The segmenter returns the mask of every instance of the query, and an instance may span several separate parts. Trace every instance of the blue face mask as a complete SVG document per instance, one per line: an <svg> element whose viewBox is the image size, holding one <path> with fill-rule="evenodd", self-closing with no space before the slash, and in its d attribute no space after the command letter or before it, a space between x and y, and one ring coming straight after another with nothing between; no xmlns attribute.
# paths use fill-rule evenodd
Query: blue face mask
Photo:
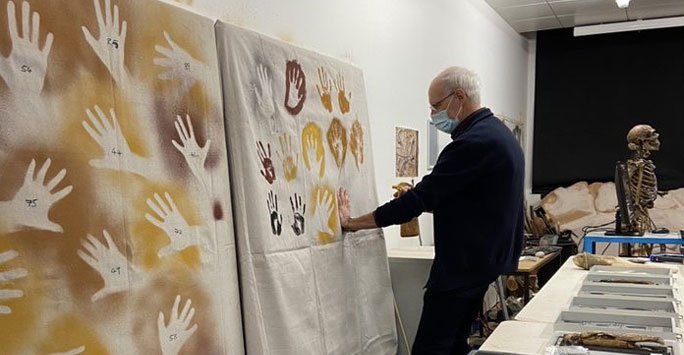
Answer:
<svg viewBox="0 0 684 355"><path fill-rule="evenodd" d="M451 119L448 115L446 109L431 115L432 122L437 129L446 133L450 134L457 128L461 121Z"/></svg>
<svg viewBox="0 0 684 355"><path fill-rule="evenodd" d="M443 110L438 112L431 115L431 118L433 123L437 129L446 133L450 134L457 128L460 123L460 120L458 120L458 115L461 111L463 107L460 108L456 116L456 119L451 119L448 115L447 111L451 102L451 99L447 107Z"/></svg>

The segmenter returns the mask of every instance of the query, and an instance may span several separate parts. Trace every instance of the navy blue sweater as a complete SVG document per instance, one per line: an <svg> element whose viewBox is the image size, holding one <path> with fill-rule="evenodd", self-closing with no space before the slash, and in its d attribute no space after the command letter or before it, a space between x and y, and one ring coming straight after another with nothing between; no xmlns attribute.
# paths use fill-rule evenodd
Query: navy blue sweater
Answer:
<svg viewBox="0 0 684 355"><path fill-rule="evenodd" d="M432 172L424 177L414 188L401 196L377 208L374 213L375 222L380 227L404 223L426 211L434 211L434 224L435 258L426 287L441 290L449 290L470 288L491 282L500 275L516 271L523 241L524 215L524 155L519 144L509 129L485 107L472 114L462 122L452 134L452 140L440 154Z"/></svg>

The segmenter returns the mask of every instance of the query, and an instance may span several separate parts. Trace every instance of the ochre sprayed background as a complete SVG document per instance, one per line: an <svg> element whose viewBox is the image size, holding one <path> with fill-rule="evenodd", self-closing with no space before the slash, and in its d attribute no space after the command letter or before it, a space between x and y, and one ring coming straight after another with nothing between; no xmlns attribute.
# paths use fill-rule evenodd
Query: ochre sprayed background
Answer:
<svg viewBox="0 0 684 355"><path fill-rule="evenodd" d="M35 158L39 167L47 157L52 159L48 180L64 168L68 173L55 191L71 184L73 191L51 208L49 218L63 227L64 233L28 229L0 236L0 252L12 249L20 253L16 259L0 265L0 272L21 266L29 271L28 277L0 284L1 289L23 289L24 297L1 302L12 308L12 314L0 316L0 352L9 354L25 351L40 353L65 351L85 344L88 354L116 354L118 349L105 345L117 342L104 338L100 325L120 316L124 323L113 334L132 334L137 353L158 354L157 315L162 310L168 323L170 309L177 293L192 300L197 312L191 324L199 324L198 330L182 348L184 353L219 353L222 342L216 337L217 309L198 276L206 266L213 270L217 265L203 265L199 247L192 246L165 258L157 257L158 250L170 242L166 234L145 219L145 213L153 213L144 201L154 194L168 192L190 226L204 226L213 231L213 213L222 216L229 196L209 196L209 201L201 200L184 158L171 144L172 139L180 142L173 123L177 115L190 114L199 145L203 145L212 129L223 131L218 86L198 82L186 94L180 93L176 82L158 80L157 75L165 70L153 63L153 58L162 56L154 50L155 45L169 47L163 35L166 30L175 42L194 58L208 65L215 53L212 23L198 16L152 0L127 0L111 1L119 7L121 21L127 21L128 30L125 42L125 65L136 88L122 87L113 81L107 69L84 38L81 26L87 27L95 38L100 37L93 1L88 0L29 1L32 10L40 14L40 49L49 31L55 36L49 57L42 99L50 103L50 113L58 124L51 128L56 143L47 147L29 142L9 148L0 155L0 201L10 201L22 183L29 162ZM155 161L149 169L166 178L156 181L128 173L94 168L87 162L102 157L101 149L82 127L81 122L88 119L84 111L96 105L106 113L114 107L122 131L133 153ZM103 281L97 272L77 256L83 238L90 233L103 243L102 229L109 231L118 249L146 280L128 291L110 295L96 302L91 302L91 296L103 287ZM205 167L211 174L222 174L226 161L224 141L213 141ZM12 47L8 31L7 0L0 0L0 55L7 57ZM8 100L11 95L4 81L0 80L0 100ZM21 32L22 2L15 1L17 20ZM218 68L209 67L209 79L218 83ZM101 196L110 196L120 200L103 201ZM218 91L209 96L207 89ZM146 95L135 95L141 90Z"/></svg>

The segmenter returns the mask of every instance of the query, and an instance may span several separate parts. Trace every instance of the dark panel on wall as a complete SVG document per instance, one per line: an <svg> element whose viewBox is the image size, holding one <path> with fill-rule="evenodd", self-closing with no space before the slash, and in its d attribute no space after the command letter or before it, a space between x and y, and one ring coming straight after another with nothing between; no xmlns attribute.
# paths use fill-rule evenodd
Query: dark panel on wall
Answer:
<svg viewBox="0 0 684 355"><path fill-rule="evenodd" d="M533 174L533 190L537 193L546 193L560 186L566 186L582 180L592 182L613 180L615 161L628 159L630 153L626 147L626 134L634 124L649 123L661 133L662 150L653 155L661 191L684 187L684 27L581 37L573 37L572 29L567 29L538 32L537 41Z"/></svg>

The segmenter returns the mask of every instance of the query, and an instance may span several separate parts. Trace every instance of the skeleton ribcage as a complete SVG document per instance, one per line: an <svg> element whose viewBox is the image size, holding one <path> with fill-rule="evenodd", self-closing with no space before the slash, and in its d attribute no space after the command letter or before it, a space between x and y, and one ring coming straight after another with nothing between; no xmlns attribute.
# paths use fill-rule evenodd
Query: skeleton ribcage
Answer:
<svg viewBox="0 0 684 355"><path fill-rule="evenodd" d="M657 179L655 173L655 166L651 160L643 159L639 159L637 160L629 160L628 165L630 181L630 185L632 200L634 204L643 207L650 208L657 197Z"/></svg>

